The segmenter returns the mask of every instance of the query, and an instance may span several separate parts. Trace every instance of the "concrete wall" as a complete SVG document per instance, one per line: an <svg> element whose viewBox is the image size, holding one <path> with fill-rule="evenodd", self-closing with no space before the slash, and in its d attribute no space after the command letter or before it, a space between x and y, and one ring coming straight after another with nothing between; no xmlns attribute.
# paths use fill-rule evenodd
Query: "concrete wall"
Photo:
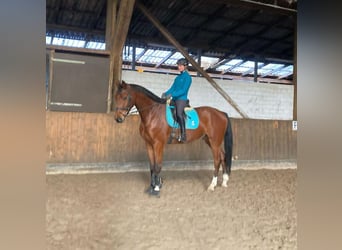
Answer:
<svg viewBox="0 0 342 250"><path fill-rule="evenodd" d="M292 85L288 85L261 83L257 83L248 81L228 80L223 80L217 79L216 81L251 119L287 120L293 120L293 91L294 89ZM193 77L192 85L189 94L190 104L195 107L198 106L212 106L228 113L231 118L242 118L239 114L211 85L204 77ZM172 83L176 75L168 74L161 74L123 70L122 75L122 79L128 83L132 83L144 86L155 94L160 96Z"/></svg>

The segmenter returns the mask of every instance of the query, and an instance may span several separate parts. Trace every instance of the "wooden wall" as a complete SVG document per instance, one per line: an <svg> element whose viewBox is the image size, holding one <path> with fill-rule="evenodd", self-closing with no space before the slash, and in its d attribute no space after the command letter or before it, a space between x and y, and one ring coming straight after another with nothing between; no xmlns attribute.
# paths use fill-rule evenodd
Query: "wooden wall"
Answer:
<svg viewBox="0 0 342 250"><path fill-rule="evenodd" d="M276 120L265 120L243 119L232 119L234 142L234 156L238 156L238 160L293 160L297 159L297 131L292 131L292 121Z"/></svg>
<svg viewBox="0 0 342 250"><path fill-rule="evenodd" d="M131 162L146 161L148 160L143 139L139 136L139 128L140 118L136 115L129 116L125 122L121 124L115 122L112 114L87 113L75 112L60 112L46 111L46 136L47 144L46 148L47 158L47 163L92 163ZM233 155L239 160L293 160L297 158L297 136L296 131L292 131L292 121L286 121L258 120L244 119L231 119L234 137L234 150ZM201 139L190 144L182 145L167 145L165 149L164 156L164 161L191 160L197 161L206 160L212 160L211 152L208 147Z"/></svg>

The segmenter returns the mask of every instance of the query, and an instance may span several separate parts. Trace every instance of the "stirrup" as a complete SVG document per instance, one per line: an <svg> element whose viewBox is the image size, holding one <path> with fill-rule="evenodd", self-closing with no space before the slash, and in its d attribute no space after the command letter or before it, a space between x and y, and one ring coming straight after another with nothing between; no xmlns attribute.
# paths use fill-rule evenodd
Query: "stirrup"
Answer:
<svg viewBox="0 0 342 250"><path fill-rule="evenodd" d="M179 136L178 138L178 142L186 142L186 136L185 135L183 136Z"/></svg>

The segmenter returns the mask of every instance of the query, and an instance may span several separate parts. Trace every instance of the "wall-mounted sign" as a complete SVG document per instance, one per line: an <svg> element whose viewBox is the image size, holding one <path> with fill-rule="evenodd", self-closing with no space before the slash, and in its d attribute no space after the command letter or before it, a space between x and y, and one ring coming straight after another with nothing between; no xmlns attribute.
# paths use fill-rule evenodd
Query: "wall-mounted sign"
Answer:
<svg viewBox="0 0 342 250"><path fill-rule="evenodd" d="M292 121L292 130L297 131L297 121Z"/></svg>

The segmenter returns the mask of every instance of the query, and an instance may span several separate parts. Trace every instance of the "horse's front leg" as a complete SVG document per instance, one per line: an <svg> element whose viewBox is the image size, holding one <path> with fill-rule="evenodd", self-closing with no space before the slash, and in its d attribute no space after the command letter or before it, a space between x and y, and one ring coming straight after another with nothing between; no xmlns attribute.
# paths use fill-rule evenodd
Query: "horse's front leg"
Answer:
<svg viewBox="0 0 342 250"><path fill-rule="evenodd" d="M158 142L156 142L155 144L154 142L153 149L154 158L155 160L153 170L151 176L151 185L153 186L153 190L152 194L155 195L159 196L161 187L162 187L162 179L160 175L162 167L163 149L163 144Z"/></svg>
<svg viewBox="0 0 342 250"><path fill-rule="evenodd" d="M153 175L154 171L155 161L153 145L150 138L146 132L146 129L143 123L141 123L139 129L140 134L143 139L144 139L147 152L149 160L150 172L150 185L147 189L146 192L151 194L153 191L155 184Z"/></svg>
<svg viewBox="0 0 342 250"><path fill-rule="evenodd" d="M160 174L162 166L163 146L162 144L158 143L153 144L153 145L147 142L146 141L146 146L149 159L150 167L150 178L151 176L150 182L151 180L150 185L146 191L148 193L154 195L159 196L160 190L162 186L162 180L160 176Z"/></svg>
<svg viewBox="0 0 342 250"><path fill-rule="evenodd" d="M146 142L146 146L149 159L150 173L150 185L146 191L146 192L151 193L153 190L155 186L154 175L153 177L155 162L153 148L153 147L150 143Z"/></svg>

